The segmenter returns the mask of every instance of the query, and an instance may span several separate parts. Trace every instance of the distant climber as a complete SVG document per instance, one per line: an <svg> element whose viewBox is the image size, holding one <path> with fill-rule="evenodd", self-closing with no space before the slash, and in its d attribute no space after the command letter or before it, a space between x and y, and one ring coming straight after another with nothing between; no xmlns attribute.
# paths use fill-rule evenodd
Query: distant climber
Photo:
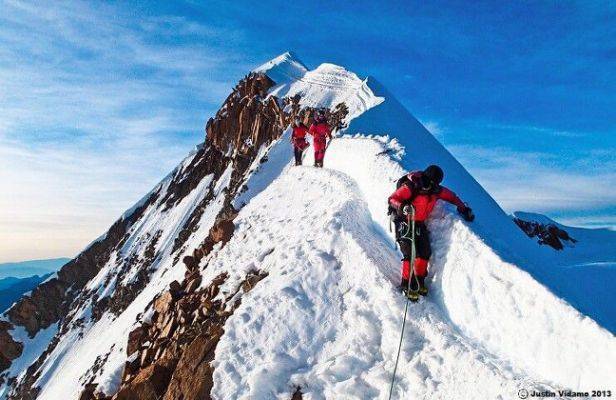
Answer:
<svg viewBox="0 0 616 400"><path fill-rule="evenodd" d="M442 169L435 165L431 165L423 171L413 171L399 179L397 189L388 199L390 210L396 229L396 237L403 255L401 288L411 301L417 301L420 294L425 296L428 292L425 282L428 264L431 254L431 249L428 229L425 222L430 215L437 201L444 200L457 206L457 211L469 222L474 220L474 215L470 207L464 204L456 194L447 188L440 185L444 176ZM413 271L411 271L412 242L411 221L412 215L415 223L415 246L416 256Z"/></svg>
<svg viewBox="0 0 616 400"><path fill-rule="evenodd" d="M310 126L309 133L313 136L314 156L314 166L323 168L323 162L327 145L327 139L331 139L331 128L328 123L324 112L318 111L314 119L314 123Z"/></svg>
<svg viewBox="0 0 616 400"><path fill-rule="evenodd" d="M304 150L309 146L308 142L306 140L306 135L308 132L307 126L303 124L302 120L298 115L294 119L292 136L291 137L291 142L293 146L294 152L295 162L295 166L302 165L302 158Z"/></svg>

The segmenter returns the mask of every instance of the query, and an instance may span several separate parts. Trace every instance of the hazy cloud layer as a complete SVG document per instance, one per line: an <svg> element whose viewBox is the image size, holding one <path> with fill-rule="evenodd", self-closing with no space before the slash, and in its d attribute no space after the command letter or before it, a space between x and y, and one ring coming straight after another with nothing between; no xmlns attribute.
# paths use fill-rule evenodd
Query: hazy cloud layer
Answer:
<svg viewBox="0 0 616 400"><path fill-rule="evenodd" d="M240 76L248 67L230 51L222 52L207 45L207 39L235 34L209 28L184 18L158 16L138 21L107 3L61 2L31 4L2 0L0 16L0 183L0 261L74 254L105 230L121 213L146 192L183 158L194 145L203 140L203 129L206 119L218 106L230 89L228 74Z"/></svg>
<svg viewBox="0 0 616 400"><path fill-rule="evenodd" d="M616 205L616 159L606 160L602 165L602 169L589 172L588 166L584 165L584 156L576 163L563 167L555 155L547 153L513 151L509 148L488 148L477 146L453 145L448 148L454 154L499 203L504 209L510 212L521 210L526 211L546 213L559 216L568 214L569 217L561 218L561 221L586 226L614 226L613 214L603 214L609 211L613 212ZM586 159L594 159L598 157L612 157L607 154L588 153Z"/></svg>

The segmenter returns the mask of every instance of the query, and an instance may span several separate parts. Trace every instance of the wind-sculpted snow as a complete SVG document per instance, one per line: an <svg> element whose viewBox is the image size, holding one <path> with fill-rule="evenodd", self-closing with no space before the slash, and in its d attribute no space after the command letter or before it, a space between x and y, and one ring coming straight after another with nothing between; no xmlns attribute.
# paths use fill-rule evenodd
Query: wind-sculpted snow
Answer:
<svg viewBox="0 0 616 400"><path fill-rule="evenodd" d="M331 109L341 103L345 103L349 112L347 117L348 121L360 115L367 110L383 102L384 98L375 95L365 80L360 79L356 74L337 65L326 63L321 65L313 70L308 71L303 64L295 59L292 54L287 53L259 67L254 71L265 72L278 84L270 90L270 94L281 98L286 97L300 96L302 105L306 107L325 107Z"/></svg>

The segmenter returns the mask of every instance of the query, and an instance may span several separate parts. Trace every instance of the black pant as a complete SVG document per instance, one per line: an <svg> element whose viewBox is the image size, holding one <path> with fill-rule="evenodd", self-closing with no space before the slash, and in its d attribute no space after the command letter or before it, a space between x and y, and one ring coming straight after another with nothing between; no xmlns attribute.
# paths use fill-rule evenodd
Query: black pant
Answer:
<svg viewBox="0 0 616 400"><path fill-rule="evenodd" d="M415 222L415 245L416 257L429 260L432 251L431 250L429 232L427 227L424 222ZM409 228L408 222L400 218L398 218L394 221L396 229L396 237L402 253L405 260L411 260L412 252L412 243L410 240L411 232L407 232ZM408 238L403 236L407 234Z"/></svg>
<svg viewBox="0 0 616 400"><path fill-rule="evenodd" d="M295 147L294 147L295 165L302 165L302 160L303 150L299 148Z"/></svg>

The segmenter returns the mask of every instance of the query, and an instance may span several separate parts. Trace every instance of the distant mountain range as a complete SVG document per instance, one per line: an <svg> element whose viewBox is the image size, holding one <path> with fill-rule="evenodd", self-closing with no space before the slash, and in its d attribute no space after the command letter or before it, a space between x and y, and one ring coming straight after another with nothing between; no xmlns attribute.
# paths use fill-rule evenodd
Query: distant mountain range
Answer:
<svg viewBox="0 0 616 400"><path fill-rule="evenodd" d="M3 312L11 306L14 302L20 298L26 293L32 290L42 282L48 278L52 274L51 272L40 276L39 275L23 278L8 277L0 280L0 313Z"/></svg>
<svg viewBox="0 0 616 400"><path fill-rule="evenodd" d="M57 259L33 260L20 262L0 263L0 314L8 308L23 295L32 290L70 260L69 258L55 258Z"/></svg>
<svg viewBox="0 0 616 400"><path fill-rule="evenodd" d="M32 277L36 275L42 276L56 271L70 260L69 258L54 258L56 259L35 260L19 262L0 263L0 279L11 277L16 278L23 278Z"/></svg>

